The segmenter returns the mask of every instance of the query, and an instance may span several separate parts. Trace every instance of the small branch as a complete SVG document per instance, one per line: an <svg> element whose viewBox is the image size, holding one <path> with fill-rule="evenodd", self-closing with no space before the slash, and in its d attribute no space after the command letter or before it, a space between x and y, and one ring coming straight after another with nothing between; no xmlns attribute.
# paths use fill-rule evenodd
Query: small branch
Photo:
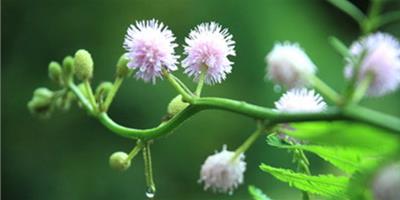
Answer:
<svg viewBox="0 0 400 200"><path fill-rule="evenodd" d="M113 132L124 137L136 139L141 139L145 141L158 138L166 135L192 116L200 111L208 109L216 109L229 111L257 119L264 120L268 120L271 125L282 123L312 121L323 121L346 120L354 121L372 125L381 128L389 130L396 133L400 133L400 119L358 106L354 105L343 108L343 110L333 107L324 112L318 113L303 113L295 114L283 113L267 108L251 104L245 102L228 99L211 97L203 97L199 98L193 99L191 105L167 121L162 123L156 127L148 129L136 129L130 128L120 125L115 122L104 112L99 113L95 115L101 123ZM70 82L69 87L79 99L87 110L93 114L92 107L88 101L74 84Z"/></svg>
<svg viewBox="0 0 400 200"><path fill-rule="evenodd" d="M107 112L109 107L111 104L114 98L122 83L124 79L120 77L117 76L114 82L113 86L111 90L107 96L107 97L101 109L101 111Z"/></svg>
<svg viewBox="0 0 400 200"><path fill-rule="evenodd" d="M82 93L78 87L71 81L67 83L69 88L75 95L83 105L83 106L89 113L93 114L93 108L91 104L88 100Z"/></svg>
<svg viewBox="0 0 400 200"><path fill-rule="evenodd" d="M352 4L347 0L326 0L329 2L333 5L347 14L360 24L362 23L365 18L365 16L362 11Z"/></svg>
<svg viewBox="0 0 400 200"><path fill-rule="evenodd" d="M166 78L177 91L181 96L182 94L182 99L187 102L190 103L192 102L192 96L186 92L184 88L182 88L178 82L171 76L167 70L163 69L163 76L166 77Z"/></svg>
<svg viewBox="0 0 400 200"><path fill-rule="evenodd" d="M84 80L83 82L86 92L88 95L89 101L93 108L93 111L96 112L97 112L97 103L96 103L94 95L91 87L90 84L89 80Z"/></svg>
<svg viewBox="0 0 400 200"><path fill-rule="evenodd" d="M152 161L151 156L150 145L147 141L143 148L143 155L145 171L146 183L148 188L146 192L151 193L150 195L154 195L156 189L153 176L152 165Z"/></svg>
<svg viewBox="0 0 400 200"><path fill-rule="evenodd" d="M201 71L201 73L199 79L199 80L195 93L196 96L200 97L202 89L204 85L204 82L206 77L206 73L205 71Z"/></svg>
<svg viewBox="0 0 400 200"><path fill-rule="evenodd" d="M312 84L316 90L333 102L338 105L341 104L341 98L339 94L316 76L310 76Z"/></svg>
<svg viewBox="0 0 400 200"><path fill-rule="evenodd" d="M245 141L242 145L237 148L232 158L231 157L231 161L235 161L241 154L248 150L251 146L264 131L266 127L264 126L262 121L257 121L257 128Z"/></svg>

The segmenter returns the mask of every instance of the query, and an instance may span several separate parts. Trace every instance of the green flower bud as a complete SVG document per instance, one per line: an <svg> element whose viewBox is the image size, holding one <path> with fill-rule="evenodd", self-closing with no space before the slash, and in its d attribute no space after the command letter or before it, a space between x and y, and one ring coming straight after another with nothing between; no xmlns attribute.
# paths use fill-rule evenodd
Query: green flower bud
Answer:
<svg viewBox="0 0 400 200"><path fill-rule="evenodd" d="M120 78L125 77L129 75L130 70L127 65L129 61L127 57L125 56L127 55L122 55L119 59L117 63L116 76L120 77L122 77Z"/></svg>
<svg viewBox="0 0 400 200"><path fill-rule="evenodd" d="M109 164L112 169L119 171L123 171L127 170L130 166L131 165L131 161L130 160L126 160L128 159L128 155L124 152L116 152L112 154L109 159Z"/></svg>
<svg viewBox="0 0 400 200"><path fill-rule="evenodd" d="M46 88L39 88L34 91L33 98L29 101L27 105L29 110L32 114L37 115L41 117L46 118L50 116L53 110L53 101L54 93L50 90Z"/></svg>
<svg viewBox="0 0 400 200"><path fill-rule="evenodd" d="M69 56L66 56L63 61L63 68L65 75L67 79L72 78L72 77L75 72L74 61L73 57Z"/></svg>
<svg viewBox="0 0 400 200"><path fill-rule="evenodd" d="M53 61L52 63L51 61L48 67L48 71L49 77L50 79L58 84L62 85L63 84L62 73L62 69L59 63Z"/></svg>
<svg viewBox="0 0 400 200"><path fill-rule="evenodd" d="M177 114L183 110L187 107L189 106L189 104L182 101L182 97L183 96L179 95L172 99L168 106L167 110L168 114L172 115L173 116Z"/></svg>
<svg viewBox="0 0 400 200"><path fill-rule="evenodd" d="M92 78L93 74L93 61L91 56L89 52L85 50L81 49L82 50L79 50L75 53L74 64L77 77L82 80L86 80Z"/></svg>
<svg viewBox="0 0 400 200"><path fill-rule="evenodd" d="M100 100L106 97L111 89L113 88L113 83L109 82L102 82L96 89L95 96L97 100Z"/></svg>

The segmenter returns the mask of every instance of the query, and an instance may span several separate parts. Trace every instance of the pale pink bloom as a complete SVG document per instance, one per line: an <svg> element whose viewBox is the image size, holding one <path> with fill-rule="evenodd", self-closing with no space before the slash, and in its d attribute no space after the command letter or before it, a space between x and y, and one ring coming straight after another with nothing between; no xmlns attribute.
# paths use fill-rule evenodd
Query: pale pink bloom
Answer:
<svg viewBox="0 0 400 200"><path fill-rule="evenodd" d="M266 69L268 78L277 84L291 88L308 86L309 82L309 77L314 75L317 69L314 63L310 59L301 47L296 43L283 42L285 43L277 43L273 48L266 57L267 67Z"/></svg>
<svg viewBox="0 0 400 200"><path fill-rule="evenodd" d="M142 21L138 21L135 25L131 25L128 29L125 38L124 45L123 45L127 52L127 56L129 60L128 67L137 70L136 75L137 79L142 79L146 82L150 81L154 84L157 78L162 76L162 70L163 68L169 71L173 71L177 70L177 62L178 56L176 56L174 48L178 46L174 42L175 38L172 32L162 23L152 19L153 20Z"/></svg>
<svg viewBox="0 0 400 200"><path fill-rule="evenodd" d="M290 90L283 95L279 100L275 102L275 106L277 110L282 112L289 113L313 113L325 111L327 106L322 97L313 90L308 90L304 88L302 89L294 89Z"/></svg>
<svg viewBox="0 0 400 200"><path fill-rule="evenodd" d="M232 39L232 35L228 33L228 29L223 29L220 25L214 22L210 23L203 23L199 25L190 32L189 36L185 39L186 45L184 48L184 52L187 56L182 62L182 67L185 68L185 73L194 77L196 82L199 78L201 71L206 71L206 78L205 83L210 84L221 83L231 71L233 62L228 59L228 56L235 56L234 45L235 43Z"/></svg>
<svg viewBox="0 0 400 200"><path fill-rule="evenodd" d="M373 76L373 80L367 92L368 96L382 96L395 90L399 87L400 81L400 45L398 40L389 34L383 33L375 33L363 38L359 41L353 43L350 48L350 52L354 58L360 58L364 54L360 64L358 83L370 72ZM354 64L352 59L348 59L345 69L345 77L349 79L353 76Z"/></svg>
<svg viewBox="0 0 400 200"><path fill-rule="evenodd" d="M216 153L208 157L204 163L201 168L200 174L200 178L199 182L204 182L204 188L206 191L209 187L215 192L227 193L232 194L234 189L236 189L243 181L243 175L246 169L246 165L243 154L239 155L234 161L232 159L235 153L226 149L226 144L221 151Z"/></svg>

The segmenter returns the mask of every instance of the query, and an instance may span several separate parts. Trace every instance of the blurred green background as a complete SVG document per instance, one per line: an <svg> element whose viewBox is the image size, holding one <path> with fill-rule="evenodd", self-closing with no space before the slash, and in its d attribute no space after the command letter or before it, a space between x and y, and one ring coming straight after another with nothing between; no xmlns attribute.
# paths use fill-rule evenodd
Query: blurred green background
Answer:
<svg viewBox="0 0 400 200"><path fill-rule="evenodd" d="M184 38L193 27L201 22L216 21L229 28L236 42L237 56L231 59L235 62L233 72L223 84L205 88L204 95L228 97L271 107L281 93L274 92L272 83L264 81L265 64L264 57L276 41L287 41L299 42L319 68L319 76L337 90L342 90L345 84L342 77L343 60L328 43L328 36L336 36L349 44L359 36L358 26L346 15L322 0L258 0L254 1L224 0L186 0L133 0L104 1L99 0L77 1L61 0L57 1L43 0L30 1L2 0L2 83L2 198L11 200L132 199L145 199L145 183L141 156L136 157L132 167L125 173L118 173L108 167L108 158L111 153L121 150L129 151L135 142L116 136L75 106L69 113L58 113L48 120L40 120L31 116L26 106L35 88L42 86L57 89L47 78L47 65L52 60L61 61L67 54L72 55L78 48L84 48L91 52L95 62L94 86L104 80L112 80L116 61L123 52L122 44L127 27L136 20L156 18L165 23L173 30L179 44L183 44ZM202 185L197 183L200 167L206 157L226 143L231 150L235 148L254 130L253 120L235 114L219 111L205 111L192 118L168 137L156 141L152 149L155 176L158 189L156 199L176 200L183 199L250 199L246 186L253 183L275 199L300 199L300 193L259 170L258 165L262 162L278 167L291 167L291 157L286 151L268 147L263 139L259 139L247 153L247 168L244 185L240 186L233 196L215 194L203 191ZM154 127L165 113L167 103L177 94L166 81L161 81L156 85L147 84L130 77L123 85L110 110L110 115L119 123L139 128ZM400 92L377 99L369 99L362 103L368 106L400 117L399 101ZM331 171L330 166L312 156L312 171L316 173ZM400 38L400 24L392 24L382 29ZM195 85L180 72L175 73L191 86ZM366 11L367 1L357 1L359 7ZM387 8L392 10L400 8L394 0Z"/></svg>

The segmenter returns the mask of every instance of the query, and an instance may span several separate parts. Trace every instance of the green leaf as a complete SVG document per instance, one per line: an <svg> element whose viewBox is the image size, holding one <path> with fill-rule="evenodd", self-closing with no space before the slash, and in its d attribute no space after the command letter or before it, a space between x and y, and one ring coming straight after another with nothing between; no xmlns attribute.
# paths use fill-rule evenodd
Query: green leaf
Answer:
<svg viewBox="0 0 400 200"><path fill-rule="evenodd" d="M314 176L308 175L301 173L297 173L291 170L287 169L276 168L269 166L263 163L260 167L262 171L268 172L276 178L284 182L287 182L290 186L310 193L328 197L334 197L338 199L347 199L345 196L346 187L347 187L349 179L345 177L341 177L330 175L324 175Z"/></svg>
<svg viewBox="0 0 400 200"><path fill-rule="evenodd" d="M335 6L342 11L347 14L360 24L362 24L364 19L366 18L362 11L352 4L347 0L328 0L331 4Z"/></svg>
<svg viewBox="0 0 400 200"><path fill-rule="evenodd" d="M250 194L254 200L271 200L271 198L270 198L263 193L260 189L255 187L255 186L250 185L248 188L248 190Z"/></svg>
<svg viewBox="0 0 400 200"><path fill-rule="evenodd" d="M317 155L326 161L338 168L349 174L362 170L364 167L369 166L373 163L377 163L379 160L377 156L369 152L364 151L359 149L339 147L328 146L308 145L300 145L302 144L294 145L288 145L277 142L275 138L270 136L267 141L269 145L275 146L279 148L292 149L299 149L311 152Z"/></svg>
<svg viewBox="0 0 400 200"><path fill-rule="evenodd" d="M290 136L307 141L313 144L340 147L345 147L355 149L359 149L368 152L374 152L380 155L384 155L391 152L397 148L399 143L399 139L400 138L381 129L367 125L351 122L337 121L335 122L312 122L292 123L291 126L295 129L286 131L285 133Z"/></svg>

